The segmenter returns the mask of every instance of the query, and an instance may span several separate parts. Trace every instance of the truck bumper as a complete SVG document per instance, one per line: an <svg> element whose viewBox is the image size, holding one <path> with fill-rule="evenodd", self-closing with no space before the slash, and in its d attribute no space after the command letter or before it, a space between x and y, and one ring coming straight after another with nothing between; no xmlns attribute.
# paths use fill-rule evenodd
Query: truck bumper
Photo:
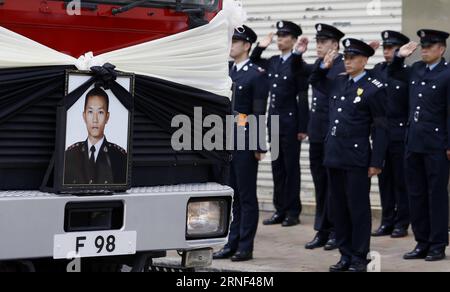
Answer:
<svg viewBox="0 0 450 292"><path fill-rule="evenodd" d="M209 239L193 240L186 240L186 218L188 201L193 198L233 197L233 190L229 187L213 183L199 184L139 188L133 189L123 194L116 194L112 196L97 196L87 197L65 196L29 191L14 191L0 192L0 260L28 259L53 257L55 235L66 234L64 227L65 208L68 203L122 201L124 206L124 216L123 231L137 231L137 237L136 248L137 252L179 250L189 250L225 244L227 237Z"/></svg>

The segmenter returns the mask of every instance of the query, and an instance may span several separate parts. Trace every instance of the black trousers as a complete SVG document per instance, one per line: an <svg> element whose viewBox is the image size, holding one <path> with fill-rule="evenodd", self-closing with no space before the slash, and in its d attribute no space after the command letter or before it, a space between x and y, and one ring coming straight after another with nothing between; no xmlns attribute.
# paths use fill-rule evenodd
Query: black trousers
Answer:
<svg viewBox="0 0 450 292"><path fill-rule="evenodd" d="M330 168L329 173L331 196L331 212L335 225L337 243L343 260L349 261L353 263L367 263L367 257L370 250L371 228L370 185L370 180L368 177L368 169L364 168L356 169L338 169Z"/></svg>
<svg viewBox="0 0 450 292"><path fill-rule="evenodd" d="M231 164L230 186L234 189L233 216L233 220L230 227L230 234L226 247L234 251L249 252L253 251L254 245L254 240L257 229L259 217L259 210L257 196L257 183L258 163L254 155L254 151L235 151L233 155L233 160Z"/></svg>
<svg viewBox="0 0 450 292"><path fill-rule="evenodd" d="M310 143L310 148L309 152L310 156L310 168L315 188L316 208L314 228L318 233L318 236L322 238L328 238L334 230L330 216L329 204L330 202L328 175L327 169L323 166L324 160L324 143Z"/></svg>
<svg viewBox="0 0 450 292"><path fill-rule="evenodd" d="M410 223L409 210L409 200L406 186L404 162L405 164L405 150L404 143L400 142L401 143L392 143L389 147L387 153L385 166L382 173L379 177L379 184L382 209L382 225L383 225L393 228L408 228Z"/></svg>
<svg viewBox="0 0 450 292"><path fill-rule="evenodd" d="M408 184L408 189L410 204L411 223L416 240L421 248L440 251L446 248L449 243L448 225L449 219L448 188L449 176L449 162L445 151L443 151L429 154L406 152L406 177Z"/></svg>
<svg viewBox="0 0 450 292"><path fill-rule="evenodd" d="M272 168L274 184L274 205L278 214L282 216L287 216L296 218L300 216L302 210L302 206L300 196L300 150L301 144L298 140L295 132L289 135L280 135L280 146L279 157L272 162Z"/></svg>

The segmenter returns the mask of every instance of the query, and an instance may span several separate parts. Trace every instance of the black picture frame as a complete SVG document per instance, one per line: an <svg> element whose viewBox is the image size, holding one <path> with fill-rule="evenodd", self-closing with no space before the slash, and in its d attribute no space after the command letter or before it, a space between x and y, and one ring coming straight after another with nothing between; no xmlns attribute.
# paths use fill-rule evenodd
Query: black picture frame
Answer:
<svg viewBox="0 0 450 292"><path fill-rule="evenodd" d="M68 168L66 159L68 147L67 146L66 135L70 125L68 125L68 112L77 101L81 99L85 99L87 92L93 88L89 87L76 101L63 100L57 111L57 118L56 139L54 161L54 169L53 174L47 172L47 182L53 176L53 184L55 193L85 194L100 193L107 194L117 192L123 192L131 188L132 156L132 148L133 118L134 114L132 101L127 104L123 103L119 98L115 98L128 112L128 121L126 142L127 146L126 153L126 173L124 182L114 182L105 181L105 183L100 183L91 181L89 182L70 182L66 181L66 172ZM87 80L95 75L90 71L66 70L65 96L67 97L69 93L69 85L71 81L71 77L79 76L84 77L88 77ZM117 72L117 82L122 78L129 79L130 88L125 89L130 93L129 97L134 99L135 82L135 78L134 74ZM123 154L119 147L111 141L107 141L110 147L106 149L106 137L99 151L104 151L103 157L107 152ZM74 143L73 147L81 147L82 155L89 157L89 152L82 143ZM115 118L112 113L111 118ZM75 151L79 149L72 149ZM110 171L113 173L114 169Z"/></svg>

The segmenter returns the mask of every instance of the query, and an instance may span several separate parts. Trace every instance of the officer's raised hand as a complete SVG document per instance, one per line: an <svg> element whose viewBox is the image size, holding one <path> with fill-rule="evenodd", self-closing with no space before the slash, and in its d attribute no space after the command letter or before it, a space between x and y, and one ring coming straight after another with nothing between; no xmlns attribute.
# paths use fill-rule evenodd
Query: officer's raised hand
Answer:
<svg viewBox="0 0 450 292"><path fill-rule="evenodd" d="M382 173L382 169L371 167L370 166L368 173L368 177L371 178L375 176L380 175Z"/></svg>
<svg viewBox="0 0 450 292"><path fill-rule="evenodd" d="M298 133L297 138L299 141L303 141L307 139L306 138L309 136L305 133Z"/></svg>
<svg viewBox="0 0 450 292"><path fill-rule="evenodd" d="M255 152L255 158L257 161L261 161L265 158L265 154L263 153Z"/></svg>
<svg viewBox="0 0 450 292"><path fill-rule="evenodd" d="M325 57L323 61L324 67L325 69L329 69L333 66L334 62L334 60L338 57L339 53L337 50L329 50Z"/></svg>
<svg viewBox="0 0 450 292"><path fill-rule="evenodd" d="M307 51L309 42L309 39L306 37L302 37L297 40L297 41L294 48L295 52L300 53L298 54L303 54Z"/></svg>
<svg viewBox="0 0 450 292"><path fill-rule="evenodd" d="M269 34L269 35L265 37L260 41L258 46L262 48L266 48L270 46L272 44L274 35L276 35L272 32L270 33Z"/></svg>
<svg viewBox="0 0 450 292"><path fill-rule="evenodd" d="M369 46L373 48L375 51L379 49L381 45L379 41L371 41L369 44Z"/></svg>
<svg viewBox="0 0 450 292"><path fill-rule="evenodd" d="M419 44L415 42L411 42L401 47L398 54L400 56L398 57L406 58L411 56L417 49L419 45Z"/></svg>

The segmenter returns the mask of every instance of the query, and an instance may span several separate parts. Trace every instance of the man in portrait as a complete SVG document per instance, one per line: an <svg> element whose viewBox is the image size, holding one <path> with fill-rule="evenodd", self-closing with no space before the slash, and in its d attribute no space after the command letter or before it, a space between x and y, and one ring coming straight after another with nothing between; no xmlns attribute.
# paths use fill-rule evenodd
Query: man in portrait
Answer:
<svg viewBox="0 0 450 292"><path fill-rule="evenodd" d="M70 145L65 152L65 162L64 185L97 185L120 184L126 184L127 168L127 151L115 144L107 141L105 134L105 129L110 118L109 105L109 98L107 94L103 89L96 87L88 92L85 98L84 110L82 115L87 129L88 135L87 140ZM66 128L70 130L70 125Z"/></svg>

